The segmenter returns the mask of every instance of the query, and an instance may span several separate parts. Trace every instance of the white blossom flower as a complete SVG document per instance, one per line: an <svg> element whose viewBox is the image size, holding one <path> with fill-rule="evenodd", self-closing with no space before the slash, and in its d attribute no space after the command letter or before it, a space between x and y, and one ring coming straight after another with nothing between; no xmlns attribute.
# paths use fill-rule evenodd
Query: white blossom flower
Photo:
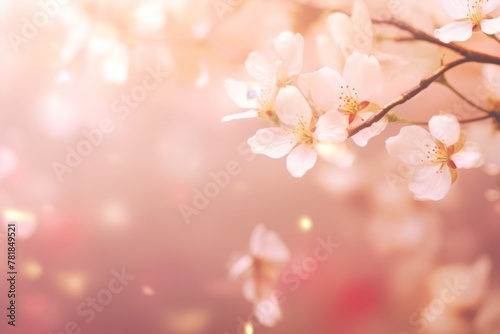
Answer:
<svg viewBox="0 0 500 334"><path fill-rule="evenodd" d="M243 296L250 302L254 304L255 313L261 323L266 326L273 326L281 317L281 311L277 300L273 293L273 288L278 279L279 270L280 266L289 260L290 254L287 247L278 235L273 231L267 230L264 225L260 224L253 229L250 240L249 253L236 260L229 271L229 276L234 279L241 277L244 279L243 286Z"/></svg>
<svg viewBox="0 0 500 334"><path fill-rule="evenodd" d="M323 90L332 87L331 93L336 98L334 110L338 110L346 118L348 125L354 127L362 123L381 108L369 100L378 90L382 83L383 78L379 62L374 56L370 56L355 51L352 55L347 58L342 77L340 74L331 75L325 80L330 83L323 86ZM383 119L375 123L370 127L362 130L350 138L359 146L367 146L369 139L381 133L385 128L389 120L385 116Z"/></svg>
<svg viewBox="0 0 500 334"><path fill-rule="evenodd" d="M406 164L414 168L414 173L410 180L409 188L416 199L425 200L440 200L448 193L457 176L457 168L472 168L479 167L483 160L476 143L465 141L466 137L465 133L461 131L459 121L452 115L440 115L431 117L429 124L430 133L418 126L407 126L402 128L399 134L386 140L386 147L389 154L397 157Z"/></svg>
<svg viewBox="0 0 500 334"><path fill-rule="evenodd" d="M299 34L294 34L289 31L284 31L275 39L274 46L274 51L260 52L255 51L250 53L246 61L245 65L248 72L256 81L271 83L275 81L281 87L291 84L300 73L302 69L304 42L303 37Z"/></svg>
<svg viewBox="0 0 500 334"><path fill-rule="evenodd" d="M258 130L256 134L247 141L254 154L263 154L272 158L281 158L288 154L287 161L287 169L293 177L301 177L314 166L318 157L314 147L317 142L343 142L347 137L347 123L344 117L339 113L334 111L325 113L316 120L313 116L311 109L306 100L297 87L289 86L281 89L276 100L276 110L281 126Z"/></svg>
<svg viewBox="0 0 500 334"><path fill-rule="evenodd" d="M500 18L494 18L490 15L500 4L500 0L439 0L446 14L455 20L455 22L449 23L439 29L435 30L435 36L443 42L448 43L454 41L467 41L472 35L473 31L477 31L481 30L486 34L491 35L500 32Z"/></svg>

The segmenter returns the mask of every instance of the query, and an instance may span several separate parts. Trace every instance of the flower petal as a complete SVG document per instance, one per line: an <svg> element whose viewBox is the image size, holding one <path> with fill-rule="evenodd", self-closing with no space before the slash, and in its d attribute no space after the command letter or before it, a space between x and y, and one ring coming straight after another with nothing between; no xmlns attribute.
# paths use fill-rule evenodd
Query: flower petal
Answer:
<svg viewBox="0 0 500 334"><path fill-rule="evenodd" d="M300 120L305 124L309 125L312 115L310 107L302 94L296 86L286 86L279 91L275 105L277 114L280 120L284 125L291 126L298 125Z"/></svg>
<svg viewBox="0 0 500 334"><path fill-rule="evenodd" d="M250 138L247 142L253 152L257 154L263 154L271 158L280 158L288 154L297 143L297 137L286 132L283 128L276 127L272 128L262 129L258 130L254 136Z"/></svg>
<svg viewBox="0 0 500 334"><path fill-rule="evenodd" d="M271 278L266 276L264 272L256 267L253 267L254 270L251 276L244 280L242 286L242 290L244 298L248 301L252 303L257 303L268 298L272 295L274 288L274 282Z"/></svg>
<svg viewBox="0 0 500 334"><path fill-rule="evenodd" d="M354 27L354 33L353 44L357 50L361 50L368 53L372 51L373 35L371 16L368 7L364 1L360 0L355 0L353 6L351 17L352 22Z"/></svg>
<svg viewBox="0 0 500 334"><path fill-rule="evenodd" d="M500 32L500 17L493 19L485 19L480 22L481 30L485 33L491 35Z"/></svg>
<svg viewBox="0 0 500 334"><path fill-rule="evenodd" d="M345 58L340 48L330 37L323 34L319 34L316 39L317 49L318 58L320 59L320 63L323 65L338 71L342 71L345 62Z"/></svg>
<svg viewBox="0 0 500 334"><path fill-rule="evenodd" d="M345 59L355 48L353 43L355 34L353 24L349 16L345 15L347 14L337 12L332 14L328 18L328 24L331 35L335 43L340 49Z"/></svg>
<svg viewBox="0 0 500 334"><path fill-rule="evenodd" d="M426 145L435 145L431 134L419 126L407 126L402 128L397 136L391 137L386 140L386 148L389 154L389 155L397 157L406 164L414 166L418 166L426 162L426 155L424 154Z"/></svg>
<svg viewBox="0 0 500 334"><path fill-rule="evenodd" d="M255 83L235 80L231 79L228 79L224 81L224 86L228 94L238 107L242 108L253 109L260 109L260 104L258 99L261 93L261 90L265 87L262 87Z"/></svg>
<svg viewBox="0 0 500 334"><path fill-rule="evenodd" d="M451 159L455 164L457 168L467 168L465 169L481 167L480 166L484 161L478 145L474 142L466 142L464 147L458 152L452 155Z"/></svg>
<svg viewBox="0 0 500 334"><path fill-rule="evenodd" d="M258 117L258 112L255 110L248 110L248 111L240 113L229 115L222 117L221 122L226 122L238 119L245 119Z"/></svg>
<svg viewBox="0 0 500 334"><path fill-rule="evenodd" d="M303 92L307 92L309 96L316 108L323 112L331 110L336 110L338 107L338 97L341 91L341 87L343 83L343 79L339 72L333 70L327 67L324 67L317 71L309 74L299 76L299 86Z"/></svg>
<svg viewBox="0 0 500 334"><path fill-rule="evenodd" d="M369 127L362 130L357 133L351 137L352 139L358 146L363 147L367 145L369 140L374 137L380 134L386 127L388 123L387 117L383 117L380 121L376 122ZM360 117L366 118L370 117L374 113L364 112L359 112L357 116Z"/></svg>
<svg viewBox="0 0 500 334"><path fill-rule="evenodd" d="M440 28L435 30L434 33L435 37L445 43L449 43L453 41L465 41L469 39L472 35L473 29L473 24L469 21L462 21L458 22L452 22L447 24Z"/></svg>
<svg viewBox="0 0 500 334"><path fill-rule="evenodd" d="M289 78L299 75L302 69L304 41L303 37L299 34L294 34L290 31L283 31L275 40L274 45L278 58L282 60L285 71L285 76Z"/></svg>
<svg viewBox="0 0 500 334"><path fill-rule="evenodd" d="M483 66L483 70L482 70L486 88L489 90L500 100L500 66L497 65L487 64Z"/></svg>
<svg viewBox="0 0 500 334"><path fill-rule="evenodd" d="M320 142L329 143L337 143L344 142L347 138L348 134L347 130L348 126L348 120L343 115L338 112L334 111L329 111L320 117L316 125L315 136Z"/></svg>
<svg viewBox="0 0 500 334"><path fill-rule="evenodd" d="M454 115L436 115L431 118L429 122L429 128L430 132L434 138L439 140L447 146L451 146L459 141L461 133L460 124Z"/></svg>
<svg viewBox="0 0 500 334"><path fill-rule="evenodd" d="M500 4L500 0L489 0L483 3L482 14L485 15L486 15L494 11Z"/></svg>
<svg viewBox="0 0 500 334"><path fill-rule="evenodd" d="M259 302L254 305L254 313L262 326L271 327L275 326L278 321L282 319L282 313L279 304L279 302L273 294L270 297Z"/></svg>
<svg viewBox="0 0 500 334"><path fill-rule="evenodd" d="M255 80L265 82L272 82L274 74L275 66L275 55L271 52L260 52L254 51L249 54L245 63L246 70Z"/></svg>
<svg viewBox="0 0 500 334"><path fill-rule="evenodd" d="M230 269L229 270L229 277L232 279L236 279L251 268L253 263L253 259L252 257L248 255L244 255L234 262Z"/></svg>
<svg viewBox="0 0 500 334"><path fill-rule="evenodd" d="M468 0L440 0L440 3L446 14L455 20L457 20L467 18L468 10Z"/></svg>
<svg viewBox="0 0 500 334"><path fill-rule="evenodd" d="M312 148L305 144L301 144L295 148L291 151L287 158L287 168L291 175L295 177L301 177L315 165L317 158L317 152Z"/></svg>
<svg viewBox="0 0 500 334"><path fill-rule="evenodd" d="M285 262L289 260L290 256L288 249L276 232L265 229L267 228L262 224L258 224L252 232L250 243L250 253L255 257L269 261L274 262Z"/></svg>
<svg viewBox="0 0 500 334"><path fill-rule="evenodd" d="M445 197L445 196L450 190L452 182L452 177L448 166L434 165L426 165L417 169L410 180L409 188L416 199L423 200L439 200Z"/></svg>
<svg viewBox="0 0 500 334"><path fill-rule="evenodd" d="M355 51L352 55L347 58L343 74L346 83L355 89L358 95L358 101L360 102L368 100L379 88L383 79L381 67L377 59L373 56L369 56Z"/></svg>

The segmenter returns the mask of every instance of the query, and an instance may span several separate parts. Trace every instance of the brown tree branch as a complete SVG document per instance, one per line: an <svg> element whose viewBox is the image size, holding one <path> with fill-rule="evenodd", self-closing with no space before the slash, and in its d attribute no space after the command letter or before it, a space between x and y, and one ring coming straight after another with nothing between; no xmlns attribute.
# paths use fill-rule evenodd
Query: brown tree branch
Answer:
<svg viewBox="0 0 500 334"><path fill-rule="evenodd" d="M349 137L379 121L395 107L408 101L424 90L448 71L460 65L471 62L482 63L487 63L500 65L500 58L498 57L473 51L452 43L448 44L442 42L438 39L401 21L392 18L387 20L380 20L374 19L373 22L380 24L387 24L395 26L410 33L415 39L429 42L444 47L461 54L463 58L458 59L440 67L435 73L420 81L418 85L410 89L402 94L397 98L393 100L386 105L379 111L362 123L355 127L349 129Z"/></svg>

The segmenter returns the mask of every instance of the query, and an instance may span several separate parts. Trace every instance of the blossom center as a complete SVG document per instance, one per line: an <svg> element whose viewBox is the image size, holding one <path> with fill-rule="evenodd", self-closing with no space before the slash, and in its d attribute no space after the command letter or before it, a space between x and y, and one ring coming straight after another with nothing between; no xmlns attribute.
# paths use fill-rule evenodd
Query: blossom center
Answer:
<svg viewBox="0 0 500 334"><path fill-rule="evenodd" d="M339 98L341 101L341 106L339 109L339 111L347 115L355 115L359 110L358 95L354 87L349 87L349 85L344 86L340 86L343 90L340 95Z"/></svg>
<svg viewBox="0 0 500 334"><path fill-rule="evenodd" d="M485 0L469 0L467 4L467 19L476 26L480 24L480 22L484 19L483 12L483 1Z"/></svg>
<svg viewBox="0 0 500 334"><path fill-rule="evenodd" d="M438 140L435 140L435 145L426 144L426 155L428 162L432 165L442 165L438 172L442 172L443 167L446 165L451 169L455 169L457 168L455 164L451 158L451 156L454 152L454 146L447 147L445 144Z"/></svg>
<svg viewBox="0 0 500 334"><path fill-rule="evenodd" d="M303 143L309 145L313 145L315 141L314 133L315 129L316 128L309 128L311 127L302 120L304 119L299 118L298 124L292 128L292 134L298 138L299 142L299 143Z"/></svg>

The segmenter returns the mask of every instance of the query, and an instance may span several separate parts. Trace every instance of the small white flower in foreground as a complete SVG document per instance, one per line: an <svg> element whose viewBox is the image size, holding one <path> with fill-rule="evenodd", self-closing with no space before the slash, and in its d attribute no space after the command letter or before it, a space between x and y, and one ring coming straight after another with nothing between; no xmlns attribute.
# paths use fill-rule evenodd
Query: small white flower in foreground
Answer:
<svg viewBox="0 0 500 334"><path fill-rule="evenodd" d="M258 130L255 135L247 141L254 154L263 154L271 158L281 158L288 154L287 161L287 169L293 177L301 177L314 166L318 157L314 147L317 142L324 142L329 143L346 141L347 136L346 121L339 112L328 112L320 116L318 120L314 118L310 107L298 88L294 86L288 86L281 89L276 100L276 112L282 127L276 127Z"/></svg>
<svg viewBox="0 0 500 334"><path fill-rule="evenodd" d="M273 231L267 230L264 225L259 224L252 231L249 248L249 253L236 260L229 271L229 276L234 279L241 277L244 279L243 286L243 296L250 302L254 304L255 313L261 323L266 326L273 326L281 317L281 312L278 302L273 294L273 288L278 279L279 271L280 266L288 261L290 257L288 249L279 236Z"/></svg>
<svg viewBox="0 0 500 334"><path fill-rule="evenodd" d="M449 23L438 29L434 33L436 37L445 43L449 43L453 41L467 41L472 35L473 31L477 31L481 30L486 34L491 35L500 32L500 18L494 18L490 15L500 4L500 0L439 0L446 14L455 20L455 22Z"/></svg>
<svg viewBox="0 0 500 334"><path fill-rule="evenodd" d="M372 116L374 112L380 110L379 106L369 100L378 90L382 83L383 77L380 65L377 59L373 56L369 56L355 51L352 55L347 58L342 77L338 75L333 78L335 90L332 94L337 97L335 110L337 110L345 116L348 121L349 126L354 127L362 123ZM359 146L366 146L369 140L383 131L389 120L385 117L383 119L375 123L370 127L362 130L350 138Z"/></svg>
<svg viewBox="0 0 500 334"><path fill-rule="evenodd" d="M245 64L248 73L257 81L270 83L274 81L281 87L285 86L292 83L300 73L302 69L303 58L304 40L300 34L294 34L289 31L284 31L275 39L274 46L274 51L260 52L255 51L249 54Z"/></svg>
<svg viewBox="0 0 500 334"><path fill-rule="evenodd" d="M439 200L445 197L457 177L457 168L472 168L479 167L482 162L482 156L476 144L472 142L465 142L465 133L461 132L459 123L453 115L440 115L431 117L429 124L430 133L418 126L411 126L403 127L398 135L386 140L386 147L389 154L398 158L406 164L414 167L414 173L410 179L409 188L416 199L425 200Z"/></svg>

